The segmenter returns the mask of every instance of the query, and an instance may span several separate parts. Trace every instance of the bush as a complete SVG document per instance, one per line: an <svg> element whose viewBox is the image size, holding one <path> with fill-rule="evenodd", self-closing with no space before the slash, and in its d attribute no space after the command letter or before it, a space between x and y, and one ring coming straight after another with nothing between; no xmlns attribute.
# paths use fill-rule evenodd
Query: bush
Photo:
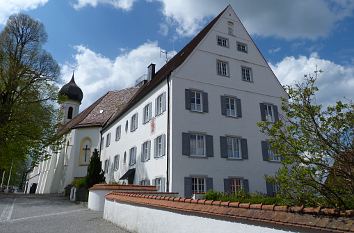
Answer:
<svg viewBox="0 0 354 233"><path fill-rule="evenodd" d="M81 188L86 186L86 183L85 178L76 178L72 181L72 185L77 188Z"/></svg>

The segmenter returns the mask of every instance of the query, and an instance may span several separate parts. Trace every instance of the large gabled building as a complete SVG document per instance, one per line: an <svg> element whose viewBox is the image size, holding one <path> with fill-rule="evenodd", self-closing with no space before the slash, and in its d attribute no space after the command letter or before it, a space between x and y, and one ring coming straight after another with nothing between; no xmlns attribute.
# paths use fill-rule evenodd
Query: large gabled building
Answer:
<svg viewBox="0 0 354 233"><path fill-rule="evenodd" d="M281 97L288 96L231 6L228 6L199 33L178 53L156 73L154 65L150 65L146 83L141 87L124 108L117 112L102 129L101 158L106 175L106 181L157 185L161 191L170 191L177 192L182 196L187 196L212 189L219 191L232 192L242 189L252 192L274 193L273 187L266 184L265 175L272 175L280 168L279 158L270 150L265 137L258 129L257 121L276 121L279 116Z"/></svg>

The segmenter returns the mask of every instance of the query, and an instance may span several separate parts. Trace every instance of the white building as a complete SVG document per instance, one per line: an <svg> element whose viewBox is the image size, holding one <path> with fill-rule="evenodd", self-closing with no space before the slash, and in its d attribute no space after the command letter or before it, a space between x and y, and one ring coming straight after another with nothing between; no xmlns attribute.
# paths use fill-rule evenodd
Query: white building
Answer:
<svg viewBox="0 0 354 233"><path fill-rule="evenodd" d="M26 187L26 192L30 193L31 189L37 193L62 193L65 187L72 183L75 178L81 178L86 176L90 158L94 149L100 150L100 131L102 127L114 113L125 105L131 97L137 90L137 88L129 88L118 91L111 91L107 93L79 114L79 108L84 94L76 84L73 76L70 82L64 85L61 89L59 93L67 98L61 104L62 118L58 133L61 138L59 148L54 151L49 147L47 152L50 156L39 163L28 176Z"/></svg>
<svg viewBox="0 0 354 233"><path fill-rule="evenodd" d="M126 180L130 183L139 184L155 184L163 191L172 191L187 196L212 189L229 192L241 189L252 192L273 193L272 186L266 184L265 175L273 175L280 166L279 159L268 148L265 135L260 132L256 123L263 120L272 121L277 120L282 98L288 96L231 6L228 6L197 35L187 45L155 74L154 65L149 66L148 81L142 86L125 107L116 113L103 128L101 157L108 182Z"/></svg>

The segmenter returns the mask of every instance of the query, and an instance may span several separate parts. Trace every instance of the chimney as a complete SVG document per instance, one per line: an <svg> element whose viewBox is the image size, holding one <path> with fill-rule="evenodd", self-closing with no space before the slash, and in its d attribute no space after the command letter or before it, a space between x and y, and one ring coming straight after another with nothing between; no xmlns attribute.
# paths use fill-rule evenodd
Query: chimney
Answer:
<svg viewBox="0 0 354 233"><path fill-rule="evenodd" d="M151 63L148 67L148 71L147 80L149 81L153 79L155 75L155 64Z"/></svg>

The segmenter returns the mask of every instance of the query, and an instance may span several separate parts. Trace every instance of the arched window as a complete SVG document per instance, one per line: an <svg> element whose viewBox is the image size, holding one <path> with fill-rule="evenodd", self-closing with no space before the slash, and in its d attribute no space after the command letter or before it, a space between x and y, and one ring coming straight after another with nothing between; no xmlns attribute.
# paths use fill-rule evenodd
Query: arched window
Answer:
<svg viewBox="0 0 354 233"><path fill-rule="evenodd" d="M68 117L66 118L71 119L72 119L73 115L73 107L69 107L68 112Z"/></svg>
<svg viewBox="0 0 354 233"><path fill-rule="evenodd" d="M91 155L91 148L92 144L90 139L88 138L86 138L82 140L80 150L80 163L81 165L85 165L89 164L90 159Z"/></svg>

